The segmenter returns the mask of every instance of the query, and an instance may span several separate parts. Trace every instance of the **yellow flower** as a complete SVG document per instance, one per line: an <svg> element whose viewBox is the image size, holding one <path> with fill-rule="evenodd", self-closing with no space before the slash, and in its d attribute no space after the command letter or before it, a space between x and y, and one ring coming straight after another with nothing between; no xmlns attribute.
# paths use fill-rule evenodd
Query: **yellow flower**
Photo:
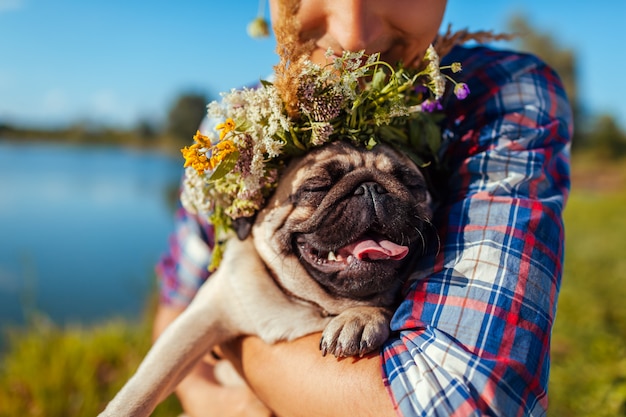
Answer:
<svg viewBox="0 0 626 417"><path fill-rule="evenodd" d="M214 169L218 164L232 153L237 151L235 144L230 140L226 140L218 143L211 148L212 154L209 162L210 162L211 169Z"/></svg>
<svg viewBox="0 0 626 417"><path fill-rule="evenodd" d="M194 136L193 138L196 143L201 147L208 148L212 146L212 144L208 136L202 135L200 131L198 130Z"/></svg>
<svg viewBox="0 0 626 417"><path fill-rule="evenodd" d="M220 141L224 138L226 134L235 129L235 123L233 119L232 118L228 118L224 123L221 123L216 126L216 130L220 131Z"/></svg>
<svg viewBox="0 0 626 417"><path fill-rule="evenodd" d="M181 152L185 160L184 168L185 168L190 166L196 170L199 174L203 174L205 170L210 168L210 162L204 153L199 152L201 147L197 142L192 145L187 147L182 148Z"/></svg>

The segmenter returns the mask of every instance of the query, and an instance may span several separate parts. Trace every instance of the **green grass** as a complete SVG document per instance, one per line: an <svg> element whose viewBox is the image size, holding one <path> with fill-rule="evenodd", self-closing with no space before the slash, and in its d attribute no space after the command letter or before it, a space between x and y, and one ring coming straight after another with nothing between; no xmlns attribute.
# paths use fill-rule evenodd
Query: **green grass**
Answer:
<svg viewBox="0 0 626 417"><path fill-rule="evenodd" d="M566 249L564 273L553 337L550 388L550 416L594 416L626 416L626 186L618 184L604 190L601 183L585 189L577 189L574 182L573 191L565 213L566 235ZM615 176L623 175L626 169L611 167Z"/></svg>
<svg viewBox="0 0 626 417"><path fill-rule="evenodd" d="M28 330L13 330L8 332L8 350L0 366L0 417L31 416L54 417L93 416L97 415L131 375L150 346L150 326L145 323L130 323L123 321L114 321L90 328L74 327L60 328L41 318L35 318ZM173 396L160 405L153 415L173 417L180 413L180 406Z"/></svg>
<svg viewBox="0 0 626 417"><path fill-rule="evenodd" d="M549 417L579 417L626 416L626 255L626 187L623 181L608 181L626 177L626 169L617 164L610 166L587 160L575 164L574 187L565 213L566 231L566 254L564 274L553 338ZM133 372L150 345L150 320L137 323L117 321L89 328L74 327L60 328L41 320L34 321L29 330L13 330L9 335L8 349L0 366L0 417L26 416L67 417L96 415ZM176 416L180 409L176 400L171 397L155 411L155 416Z"/></svg>

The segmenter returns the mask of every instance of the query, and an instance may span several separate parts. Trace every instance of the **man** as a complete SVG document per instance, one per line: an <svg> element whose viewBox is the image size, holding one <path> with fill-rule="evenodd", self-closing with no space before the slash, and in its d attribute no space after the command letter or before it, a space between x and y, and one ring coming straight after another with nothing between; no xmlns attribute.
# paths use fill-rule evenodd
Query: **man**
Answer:
<svg viewBox="0 0 626 417"><path fill-rule="evenodd" d="M177 393L188 415L252 416L271 415L270 409L280 416L493 415L546 415L550 338L562 272L563 242L562 212L569 186L569 141L571 134L571 111L557 75L534 57L489 49L456 47L443 61L460 61L464 67L459 80L468 84L471 94L465 101L442 102L444 114L442 156L450 174L444 179L445 195L435 215L441 241L440 252L421 262L402 293L403 299L392 321L392 335L380 351L357 360L322 357L319 351L319 334L271 346L252 336L232 342L223 354L236 365L252 389L217 386L209 362L198 367L178 386ZM301 27L300 40L315 42L311 60L323 63L329 47L337 54L347 51L381 52L383 61L415 64L436 37L446 6L445 0L301 0L297 15ZM178 227L169 253L157 268L162 281L162 300L155 323L155 336L181 312L206 276L212 243L212 228L203 220L180 210ZM279 0L269 1L274 23L278 18Z"/></svg>

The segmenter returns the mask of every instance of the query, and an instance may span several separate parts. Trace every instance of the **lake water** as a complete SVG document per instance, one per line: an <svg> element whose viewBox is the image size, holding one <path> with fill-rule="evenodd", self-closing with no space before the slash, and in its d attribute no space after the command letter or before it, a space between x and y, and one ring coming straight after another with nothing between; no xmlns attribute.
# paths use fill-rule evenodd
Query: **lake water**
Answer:
<svg viewBox="0 0 626 417"><path fill-rule="evenodd" d="M115 317L135 318L143 312L148 298L155 288L154 265L167 247L167 238L173 227L173 204L167 197L177 185L182 171L182 159L121 148L72 146L43 143L15 143L0 140L0 324L23 324L26 310L37 309L59 324L74 323L93 323Z"/></svg>

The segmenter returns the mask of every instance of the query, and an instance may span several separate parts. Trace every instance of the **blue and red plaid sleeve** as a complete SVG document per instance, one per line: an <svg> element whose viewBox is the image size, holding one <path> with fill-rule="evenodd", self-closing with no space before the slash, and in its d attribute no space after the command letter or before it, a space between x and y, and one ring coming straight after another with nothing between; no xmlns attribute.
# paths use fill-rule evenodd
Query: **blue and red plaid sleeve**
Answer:
<svg viewBox="0 0 626 417"><path fill-rule="evenodd" d="M159 294L161 303L172 306L185 307L190 303L201 285L209 276L208 267L210 263L214 244L214 236L213 227L203 218L187 212L180 204L175 214L175 231L169 239L169 250L161 258L156 266L156 271L160 288Z"/></svg>
<svg viewBox="0 0 626 417"><path fill-rule="evenodd" d="M441 238L440 251L422 261L404 289L404 298L391 322L394 335L385 345L382 353L384 378L400 416L541 416L546 414L550 340L561 278L563 255L563 233L562 212L569 189L569 143L572 131L570 108L561 84L554 72L534 57L478 47L474 48L455 48L444 61L460 61L463 66L462 81L467 82L472 93L466 100L445 105L444 144L441 156L447 164L449 175L443 201L436 214L435 224Z"/></svg>

